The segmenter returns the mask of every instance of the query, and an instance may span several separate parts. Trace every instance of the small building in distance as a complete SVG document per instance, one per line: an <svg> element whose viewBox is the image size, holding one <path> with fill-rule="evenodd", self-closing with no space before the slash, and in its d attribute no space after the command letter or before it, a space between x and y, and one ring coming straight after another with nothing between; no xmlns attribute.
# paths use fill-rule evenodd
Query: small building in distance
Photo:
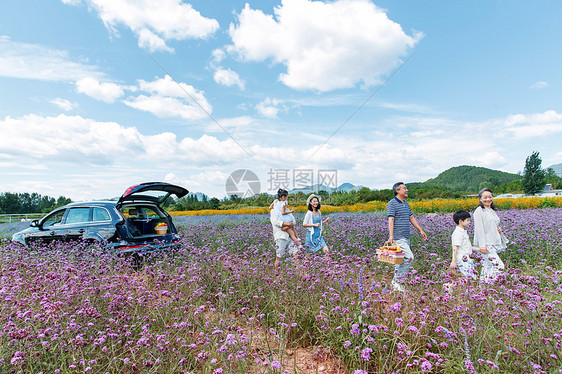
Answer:
<svg viewBox="0 0 562 374"><path fill-rule="evenodd" d="M552 189L552 188L551 184L546 184L544 190L536 194L541 197L547 197L562 196L562 189Z"/></svg>
<svg viewBox="0 0 562 374"><path fill-rule="evenodd" d="M496 199L509 198L517 198L524 197L527 195L523 194L522 194L507 193L499 195L493 197Z"/></svg>

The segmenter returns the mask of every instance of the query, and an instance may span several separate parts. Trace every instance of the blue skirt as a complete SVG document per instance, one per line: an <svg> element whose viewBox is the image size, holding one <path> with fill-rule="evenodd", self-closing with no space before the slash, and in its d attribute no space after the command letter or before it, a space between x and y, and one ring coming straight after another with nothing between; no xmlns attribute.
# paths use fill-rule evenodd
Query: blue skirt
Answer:
<svg viewBox="0 0 562 374"><path fill-rule="evenodd" d="M326 246L326 243L323 238L320 234L318 228L314 228L317 229L313 235L310 231L307 231L305 242L306 250L307 253L313 253L318 251ZM317 230L318 234L316 235L315 236Z"/></svg>

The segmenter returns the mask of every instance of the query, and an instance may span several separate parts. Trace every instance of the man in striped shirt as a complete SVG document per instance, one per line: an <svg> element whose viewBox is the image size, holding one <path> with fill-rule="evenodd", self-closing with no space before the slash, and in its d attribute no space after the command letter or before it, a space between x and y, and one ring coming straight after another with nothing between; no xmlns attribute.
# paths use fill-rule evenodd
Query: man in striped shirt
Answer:
<svg viewBox="0 0 562 374"><path fill-rule="evenodd" d="M408 196L408 190L403 182L398 182L393 185L394 198L387 203L387 212L389 231L389 243L395 241L400 247L405 254L402 264L395 265L395 273L392 281L392 285L394 289L401 292L405 291L403 284L405 281L405 277L409 270L414 259L414 256L410 248L410 223L419 231L424 241L427 240L427 236L415 218L407 201L405 200Z"/></svg>

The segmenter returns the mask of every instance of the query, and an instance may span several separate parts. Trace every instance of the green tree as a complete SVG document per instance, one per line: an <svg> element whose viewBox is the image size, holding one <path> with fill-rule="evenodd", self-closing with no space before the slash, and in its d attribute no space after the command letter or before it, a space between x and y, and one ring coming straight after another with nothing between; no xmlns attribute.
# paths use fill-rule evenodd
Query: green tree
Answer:
<svg viewBox="0 0 562 374"><path fill-rule="evenodd" d="M508 183L503 184L497 187L494 187L494 193L497 195L505 193L514 193L516 194L523 193L522 180L515 180Z"/></svg>
<svg viewBox="0 0 562 374"><path fill-rule="evenodd" d="M233 194L231 195L230 196L230 201L231 201L236 204L238 204L242 202L243 198L239 197L238 196L237 194Z"/></svg>
<svg viewBox="0 0 562 374"><path fill-rule="evenodd" d="M63 196L59 196L56 201L56 206L52 208L63 206L72 203L72 200Z"/></svg>
<svg viewBox="0 0 562 374"><path fill-rule="evenodd" d="M40 201L39 206L38 212L48 213L56 204L56 200L53 197L47 196L43 196Z"/></svg>
<svg viewBox="0 0 562 374"><path fill-rule="evenodd" d="M62 196L57 200L48 196L42 196L37 193L11 193L8 192L4 193L0 193L0 213L15 214L49 212L54 208L60 206L73 202L71 200Z"/></svg>
<svg viewBox="0 0 562 374"><path fill-rule="evenodd" d="M541 165L542 161L539 156L539 152L534 152L526 159L525 166L523 172L523 178L522 183L523 189L526 194L535 194L543 190L546 182L546 172L542 169Z"/></svg>
<svg viewBox="0 0 562 374"><path fill-rule="evenodd" d="M317 192L317 196L318 195L324 198L329 196L329 192L325 190L320 190Z"/></svg>
<svg viewBox="0 0 562 374"><path fill-rule="evenodd" d="M39 207L41 199L41 195L37 193L25 193L21 193L17 195L19 195L19 199L21 206L20 213L34 213L40 211Z"/></svg>
<svg viewBox="0 0 562 374"><path fill-rule="evenodd" d="M5 192L5 193L0 194L0 213L11 214L20 213L21 207L21 203L18 194L16 193Z"/></svg>
<svg viewBox="0 0 562 374"><path fill-rule="evenodd" d="M359 201L363 202L367 202L373 200L372 195L373 197L372 191L367 187L362 187L358 192L359 198L358 196Z"/></svg>
<svg viewBox="0 0 562 374"><path fill-rule="evenodd" d="M212 209L219 209L220 204L220 200L218 198L214 197L210 199L209 204L209 208Z"/></svg>

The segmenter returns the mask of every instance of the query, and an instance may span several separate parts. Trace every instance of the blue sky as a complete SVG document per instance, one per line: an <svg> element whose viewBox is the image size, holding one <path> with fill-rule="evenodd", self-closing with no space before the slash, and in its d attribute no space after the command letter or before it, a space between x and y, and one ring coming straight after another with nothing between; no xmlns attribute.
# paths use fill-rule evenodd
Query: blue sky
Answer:
<svg viewBox="0 0 562 374"><path fill-rule="evenodd" d="M408 182L424 181L455 165L477 165L510 172L520 172L528 155L539 150L545 167L562 162L562 85L561 64L562 3L553 0L534 3L515 1L436 2L343 0L327 2L300 0L247 2L235 1L66 0L42 2L22 0L0 3L0 131L0 192L32 192L81 200L118 196L130 185L148 181L166 181L221 198L225 196L225 181L234 170L249 169L260 178L262 192L271 192L281 183L289 183L289 188L299 187L293 170L310 170L316 183L320 171L337 171L337 184L348 182L373 188L388 188L397 180ZM271 178L285 170L289 171L285 180Z"/></svg>

